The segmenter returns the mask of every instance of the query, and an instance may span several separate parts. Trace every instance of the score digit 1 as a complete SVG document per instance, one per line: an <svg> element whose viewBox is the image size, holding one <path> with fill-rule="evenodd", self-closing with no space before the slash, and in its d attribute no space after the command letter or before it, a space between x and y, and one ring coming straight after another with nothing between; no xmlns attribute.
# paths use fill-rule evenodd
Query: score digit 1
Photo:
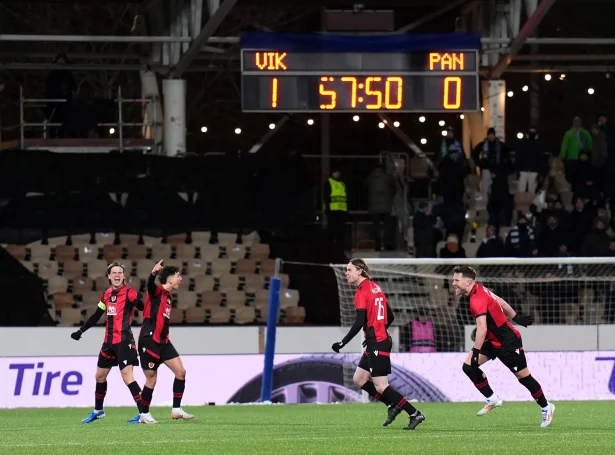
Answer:
<svg viewBox="0 0 615 455"><path fill-rule="evenodd" d="M272 80L271 101L271 107L273 108L277 108L278 106L278 79L279 78L275 77Z"/></svg>

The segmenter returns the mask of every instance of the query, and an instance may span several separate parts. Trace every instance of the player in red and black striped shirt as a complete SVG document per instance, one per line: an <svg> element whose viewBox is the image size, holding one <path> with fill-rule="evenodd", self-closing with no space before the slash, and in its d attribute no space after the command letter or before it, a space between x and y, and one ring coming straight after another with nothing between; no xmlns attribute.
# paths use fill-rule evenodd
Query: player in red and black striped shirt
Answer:
<svg viewBox="0 0 615 455"><path fill-rule="evenodd" d="M157 377L157 370L160 364L164 363L175 375L173 387L173 405L171 416L174 420L190 420L195 417L181 409L181 402L185 386L185 379L186 371L182 361L177 351L169 339L169 324L172 308L172 300L170 292L178 289L182 281L182 277L178 268L174 266L163 266L162 260L154 266L154 267L147 281L147 295L142 325L139 337L139 352L141 363L146 379L142 394L143 411L140 419L142 423L152 424L157 422L150 414L149 410ZM158 287L155 282L157 275L161 283Z"/></svg>
<svg viewBox="0 0 615 455"><path fill-rule="evenodd" d="M356 319L354 324L347 335L339 342L333 344L332 349L337 353L359 333L362 327L366 335L364 345L366 349L360 360L353 378L355 384L370 395L388 405L388 416L383 426L389 425L403 409L410 417L409 423L404 430L414 430L419 424L425 420L425 416L410 404L404 396L390 386L388 382L388 376L391 372L390 354L392 349L392 341L387 330L394 318L393 314L388 305L386 297L380 286L371 280L368 267L362 259L352 259L346 269L346 276L348 283L358 286L355 296Z"/></svg>
<svg viewBox="0 0 615 455"><path fill-rule="evenodd" d="M470 303L470 309L476 321L476 333L474 346L463 365L463 371L486 398L486 404L476 415L483 416L502 404L500 397L493 392L485 375L479 366L486 362L497 358L516 376L521 384L526 387L542 410L542 420L541 427L548 427L551 423L555 407L552 403L548 402L539 383L532 376L528 368L520 332L509 322L508 317L518 324L526 327L533 323L533 317L520 315L501 298L485 287L475 282L477 272L469 266L459 266L453 270L453 285L457 295L464 295L469 297Z"/></svg>
<svg viewBox="0 0 615 455"><path fill-rule="evenodd" d="M72 339L79 340L84 332L97 323L101 316L106 312L107 315L104 341L99 354L96 373L95 407L93 412L81 422L89 423L105 416L103 405L107 389L106 377L113 366L118 366L122 377L132 394L140 413L142 412L141 395L141 390L133 375L133 366L139 366L137 350L131 327L134 308L143 310L143 303L137 291L125 284L124 267L115 261L107 267L107 276L111 286L102 293L96 311L80 329L71 335ZM139 416L137 416L129 423L139 423Z"/></svg>

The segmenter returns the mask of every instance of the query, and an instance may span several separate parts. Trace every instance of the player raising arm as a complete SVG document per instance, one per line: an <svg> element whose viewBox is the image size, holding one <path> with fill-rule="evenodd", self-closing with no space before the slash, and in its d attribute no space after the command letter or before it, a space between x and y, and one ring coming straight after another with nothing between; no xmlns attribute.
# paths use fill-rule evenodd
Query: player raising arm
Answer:
<svg viewBox="0 0 615 455"><path fill-rule="evenodd" d="M346 276L348 283L358 286L355 296L355 303L357 314L355 323L346 336L339 342L333 344L332 349L337 352L350 342L362 328L364 328L366 349L361 358L353 378L355 384L370 395L388 405L388 419L383 423L385 427L390 424L403 409L409 416L409 423L405 430L413 430L426 418L423 414L412 406L403 395L388 385L388 376L391 372L390 354L392 349L392 341L387 330L393 319L393 314L388 306L386 297L381 288L371 280L366 263L361 259L352 259L346 268Z"/></svg>
<svg viewBox="0 0 615 455"><path fill-rule="evenodd" d="M143 410L140 421L146 424L158 423L151 415L149 410L157 377L157 370L160 364L164 363L175 375L173 386L173 405L171 416L174 420L190 420L195 417L181 409L181 402L185 386L185 379L186 371L177 351L169 339L169 324L172 307L172 300L170 292L179 288L182 278L177 267L173 266L163 266L162 260L154 266L154 267L147 281L147 295L144 313L144 318L139 337L139 352L146 381L142 394ZM157 275L161 285L157 286L155 282Z"/></svg>
<svg viewBox="0 0 615 455"><path fill-rule="evenodd" d="M107 315L104 341L99 354L96 372L95 405L94 410L81 422L88 423L105 417L103 405L107 389L106 379L112 367L118 365L122 378L129 389L138 408L142 413L141 390L133 375L133 366L139 366L137 350L131 328L133 313L133 307L143 311L143 303L137 291L125 284L124 267L115 261L107 267L107 276L111 286L102 293L98 307L95 312L79 330L70 335L75 340L79 340L84 332L97 323L101 316L106 312ZM139 423L139 415L133 419L128 423Z"/></svg>
<svg viewBox="0 0 615 455"><path fill-rule="evenodd" d="M471 311L476 321L476 333L474 347L463 365L463 371L486 398L486 404L476 415L481 416L485 415L495 408L502 405L502 401L498 395L493 392L484 373L479 366L488 361L497 358L516 376L521 384L526 387L542 410L542 420L541 427L545 428L551 424L555 406L548 402L539 383L532 377L528 368L521 336L517 329L510 324L508 317L518 324L526 327L533 323L533 316L518 315L505 301L483 286L475 282L477 272L469 266L457 266L453 272L453 285L457 295L465 295L469 297Z"/></svg>

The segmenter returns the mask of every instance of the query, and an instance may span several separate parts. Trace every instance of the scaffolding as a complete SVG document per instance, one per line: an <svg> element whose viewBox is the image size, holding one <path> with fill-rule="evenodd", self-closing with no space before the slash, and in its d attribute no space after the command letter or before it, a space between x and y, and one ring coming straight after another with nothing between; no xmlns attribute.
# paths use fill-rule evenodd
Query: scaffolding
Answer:
<svg viewBox="0 0 615 455"><path fill-rule="evenodd" d="M148 104L156 102L155 98L123 98L121 87L118 87L116 97L113 101L117 104L117 120L96 123L96 127L108 127L116 130L117 136L109 139L89 139L85 138L75 139L52 139L48 137L50 128L60 128L65 124L50 122L48 118L41 122L30 122L26 120L26 108L38 108L51 103L67 103L69 99L25 98L23 87L20 87L19 106L19 124L2 129L9 130L19 129L19 140L17 145L23 150L29 148L54 148L61 140L61 147L66 148L74 147L85 148L90 147L97 148L104 147L117 149L121 152L128 148L132 150L137 149L152 151L158 155L161 151L162 144L155 143L156 131L163 126L161 119L155 118L157 110L153 109L154 117L151 121L144 122L124 121L124 105L140 103L143 105L142 111L144 112ZM136 128L141 128L142 133L140 137L136 137L126 134L126 128ZM40 137L28 134L28 131L40 131Z"/></svg>

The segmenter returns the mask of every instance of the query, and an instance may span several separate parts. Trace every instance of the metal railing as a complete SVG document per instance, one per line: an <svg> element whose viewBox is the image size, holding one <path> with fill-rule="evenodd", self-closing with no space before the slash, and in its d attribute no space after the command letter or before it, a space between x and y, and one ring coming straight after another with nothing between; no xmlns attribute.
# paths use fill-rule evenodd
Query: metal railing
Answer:
<svg viewBox="0 0 615 455"><path fill-rule="evenodd" d="M110 127L117 128L118 138L118 147L120 152L124 150L125 135L124 128L129 127L151 127L152 131L151 135L153 140L155 140L157 128L162 127L162 122L156 118L157 109L153 109L154 117L151 122L124 122L123 106L127 104L146 103L152 103L158 101L153 98L123 98L122 95L121 87L117 87L117 98L113 100L118 105L118 117L116 122L101 122L96 124L97 127ZM7 129L19 128L20 139L19 141L21 150L25 148L26 130L36 128L43 128L42 138L47 138L48 128L53 127L62 127L64 123L54 123L46 120L42 122L27 122L25 118L25 111L26 107L40 107L41 104L56 103L67 103L68 99L24 98L23 87L20 87L19 109L20 113L20 123L14 127L4 128ZM154 147L159 147L161 144L153 144Z"/></svg>

